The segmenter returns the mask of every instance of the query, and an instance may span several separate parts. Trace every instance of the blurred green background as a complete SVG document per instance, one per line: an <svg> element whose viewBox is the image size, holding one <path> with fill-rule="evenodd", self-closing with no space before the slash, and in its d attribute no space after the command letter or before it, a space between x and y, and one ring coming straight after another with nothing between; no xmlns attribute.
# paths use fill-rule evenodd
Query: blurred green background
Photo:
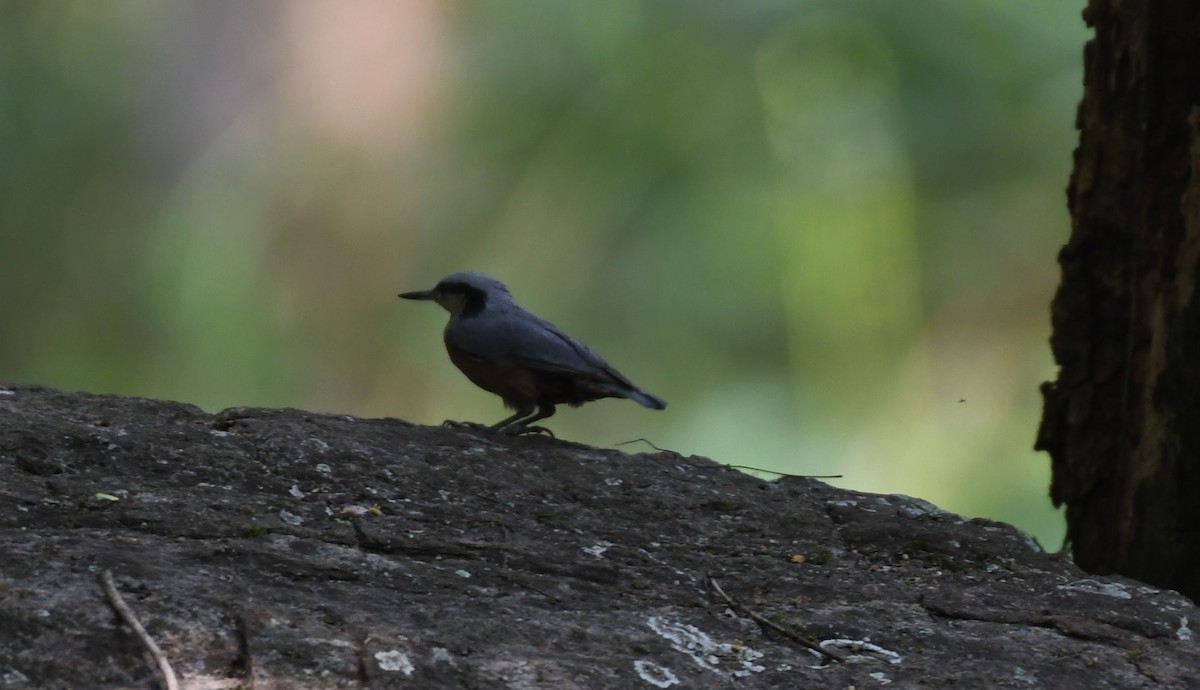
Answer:
<svg viewBox="0 0 1200 690"><path fill-rule="evenodd" d="M448 418L495 422L508 413L454 370L441 347L442 310L396 299L397 291L429 288L444 274L469 267L499 276L525 306L587 343L639 384L671 402L664 413L614 399L560 412L550 423L561 437L606 446L641 437L680 452L787 473L844 474L837 484L863 490L916 495L958 512L1013 522L1057 549L1063 530L1047 499L1048 459L1030 450L1041 410L1036 385L1051 377L1048 306L1057 278L1055 254L1070 228L1065 202L1086 33L1076 5L1042 0L755 2L605 0L601 2L524 1L178 2L78 0L0 3L0 380L189 401L211 411L234 405L281 406L436 423Z"/></svg>

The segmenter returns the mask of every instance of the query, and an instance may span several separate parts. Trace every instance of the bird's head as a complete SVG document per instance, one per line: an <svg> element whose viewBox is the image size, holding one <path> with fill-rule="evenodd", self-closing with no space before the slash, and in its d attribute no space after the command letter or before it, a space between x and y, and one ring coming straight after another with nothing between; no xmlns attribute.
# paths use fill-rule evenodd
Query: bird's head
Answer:
<svg viewBox="0 0 1200 690"><path fill-rule="evenodd" d="M440 280L434 288L429 290L400 293L399 297L406 299L434 301L443 307L454 317L468 317L476 315L486 307L489 302L511 301L511 296L507 288L502 282L484 274L476 272L462 272L452 274Z"/></svg>

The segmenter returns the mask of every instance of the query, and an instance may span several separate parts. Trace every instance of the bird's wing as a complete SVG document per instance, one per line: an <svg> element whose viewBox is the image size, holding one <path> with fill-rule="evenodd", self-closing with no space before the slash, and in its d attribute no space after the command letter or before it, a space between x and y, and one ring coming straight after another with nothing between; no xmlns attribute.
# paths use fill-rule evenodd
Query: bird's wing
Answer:
<svg viewBox="0 0 1200 690"><path fill-rule="evenodd" d="M506 314L491 318L483 316L456 320L447 335L452 338L455 346L481 359L492 361L510 360L530 368L550 372L581 375L602 379L614 379L624 385L633 385L587 347L565 334L552 324L527 313L519 315Z"/></svg>

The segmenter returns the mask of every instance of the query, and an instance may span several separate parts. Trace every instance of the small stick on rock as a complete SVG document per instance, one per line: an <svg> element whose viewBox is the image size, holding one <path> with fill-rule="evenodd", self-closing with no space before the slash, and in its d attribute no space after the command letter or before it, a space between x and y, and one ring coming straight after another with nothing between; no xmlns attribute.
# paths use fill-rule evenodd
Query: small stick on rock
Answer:
<svg viewBox="0 0 1200 690"><path fill-rule="evenodd" d="M768 628L805 647L836 661L843 662L848 658L842 651L834 649L828 649L801 636L773 622L749 609L744 605L734 600L723 590L711 574L707 579L709 584L716 593L732 608L740 611L763 627Z"/></svg>
<svg viewBox="0 0 1200 690"><path fill-rule="evenodd" d="M718 468L725 469L749 470L777 475L783 477L802 479L834 479L843 478L844 475L839 474L835 475L802 475L786 473L752 466L728 464L721 464ZM707 469L707 467L693 466L697 469Z"/></svg>
<svg viewBox="0 0 1200 690"><path fill-rule="evenodd" d="M726 464L706 465L694 465L687 465L695 469L732 469L749 470L771 474L783 477L805 479L832 479L843 478L843 475L798 475L745 465ZM638 438L614 444L620 446L641 442L645 443L657 451L683 457L677 452L672 450L660 448L645 438Z"/></svg>
<svg viewBox="0 0 1200 690"><path fill-rule="evenodd" d="M178 690L179 686L177 678L167 658L135 616L122 598L116 588L110 571L106 569L100 573L99 578L109 602L118 615L134 632L146 650L151 654L158 666L163 676L167 690Z"/></svg>
<svg viewBox="0 0 1200 690"><path fill-rule="evenodd" d="M682 456L678 452L668 449L661 448L645 438L637 438L617 443L614 445L621 446L640 442L644 443L659 452L671 454L677 456Z"/></svg>

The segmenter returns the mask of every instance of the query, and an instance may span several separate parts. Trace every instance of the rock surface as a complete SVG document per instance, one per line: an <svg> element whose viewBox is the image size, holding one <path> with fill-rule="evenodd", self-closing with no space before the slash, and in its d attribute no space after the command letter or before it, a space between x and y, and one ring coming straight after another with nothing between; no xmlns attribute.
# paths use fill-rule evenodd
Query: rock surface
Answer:
<svg viewBox="0 0 1200 690"><path fill-rule="evenodd" d="M110 569L125 600L174 664L183 688L836 688L909 687L1200 688L1199 612L1187 599L1131 581L1088 576L1009 526L951 515L917 499L848 492L807 479L760 480L701 458L665 453L633 455L541 438L508 438L477 429L450 429L286 410L239 409L212 416L185 404L9 386L0 395L0 688L161 688L160 676L139 643L106 602L96 574ZM830 661L748 614L848 657ZM739 605L722 600L712 581Z"/></svg>

